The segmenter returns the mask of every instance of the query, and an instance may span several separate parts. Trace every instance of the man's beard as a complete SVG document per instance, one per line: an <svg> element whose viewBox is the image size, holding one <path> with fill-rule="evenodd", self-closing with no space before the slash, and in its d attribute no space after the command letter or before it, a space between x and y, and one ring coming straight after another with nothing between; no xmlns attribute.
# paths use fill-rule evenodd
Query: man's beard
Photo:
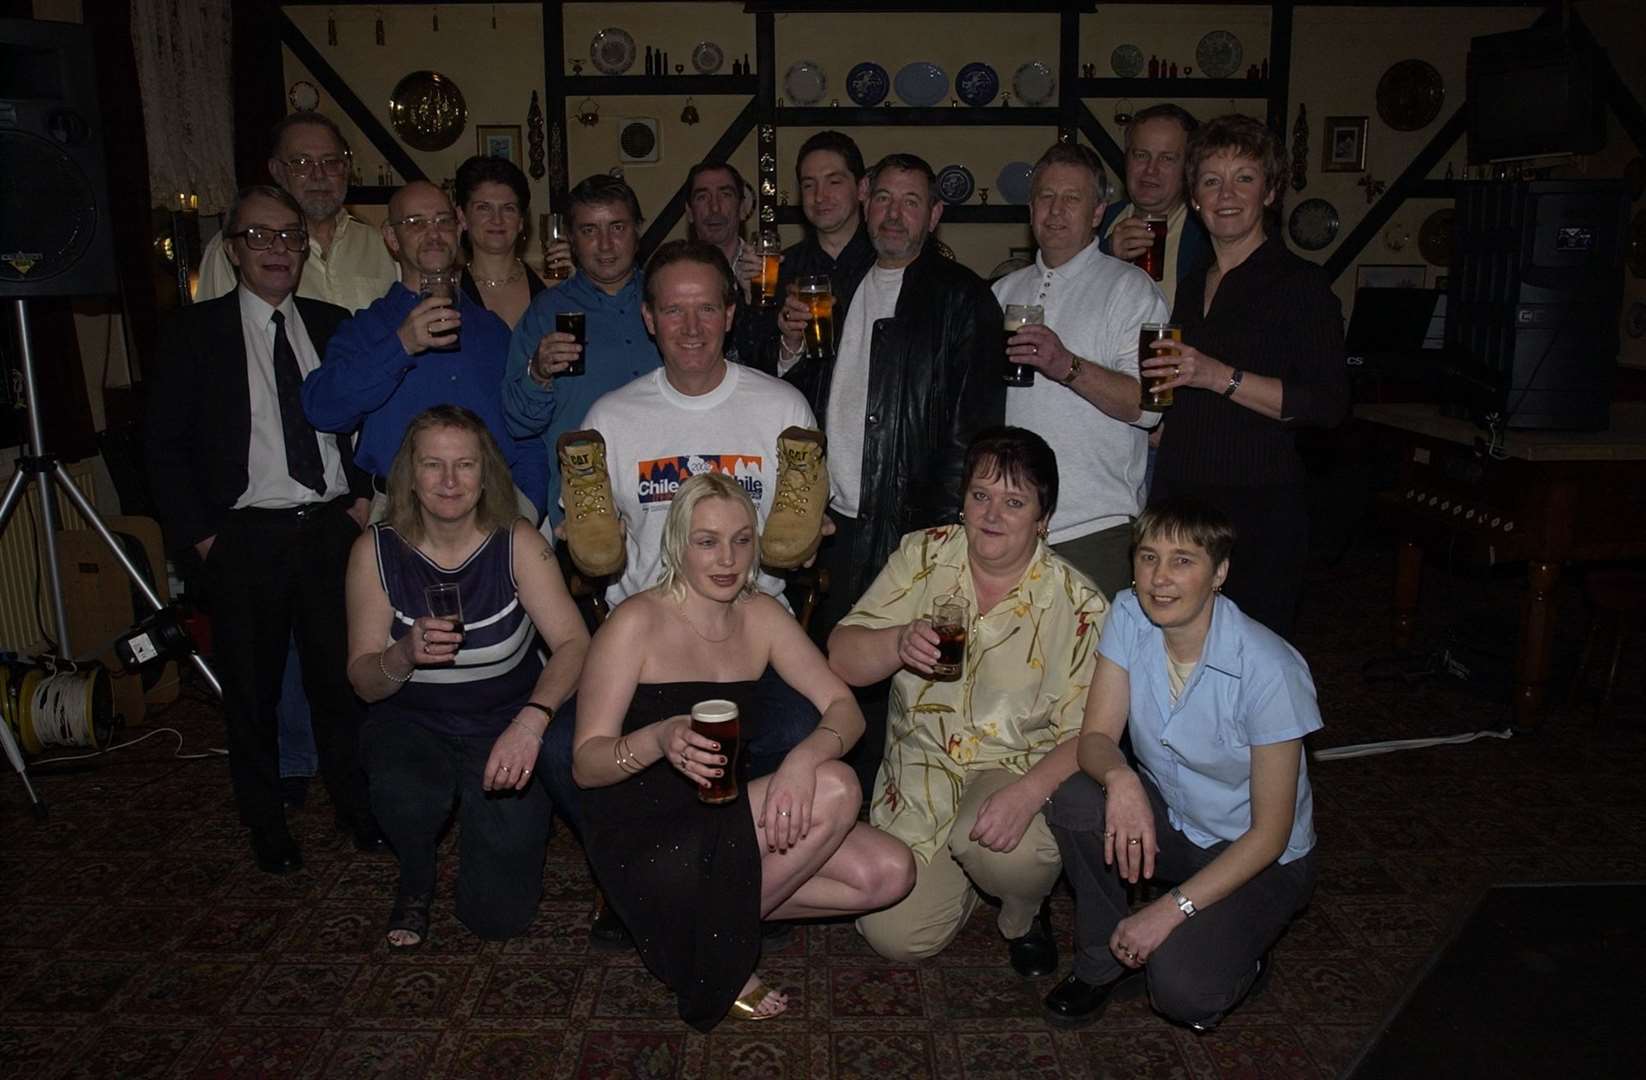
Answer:
<svg viewBox="0 0 1646 1080"><path fill-rule="evenodd" d="M308 222L327 222L334 218L342 208L343 202L341 197L329 193L322 195L317 193L311 194L306 193L298 202Z"/></svg>

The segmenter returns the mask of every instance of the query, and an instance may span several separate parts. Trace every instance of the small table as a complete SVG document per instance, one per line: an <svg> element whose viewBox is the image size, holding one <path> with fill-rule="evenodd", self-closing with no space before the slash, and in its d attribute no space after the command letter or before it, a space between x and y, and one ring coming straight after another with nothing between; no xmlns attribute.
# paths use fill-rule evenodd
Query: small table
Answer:
<svg viewBox="0 0 1646 1080"><path fill-rule="evenodd" d="M1425 544L1446 544L1458 554L1491 564L1527 561L1529 577L1522 603L1512 715L1517 727L1536 727L1547 682L1552 613L1550 603L1563 563L1646 558L1646 402L1614 403L1609 430L1598 432L1507 431L1496 446L1471 422L1444 416L1431 404L1372 404L1355 407L1357 418L1392 429L1401 451L1401 477L1397 488L1378 499L1393 516L1400 536L1395 595L1395 644L1400 649L1411 645Z"/></svg>

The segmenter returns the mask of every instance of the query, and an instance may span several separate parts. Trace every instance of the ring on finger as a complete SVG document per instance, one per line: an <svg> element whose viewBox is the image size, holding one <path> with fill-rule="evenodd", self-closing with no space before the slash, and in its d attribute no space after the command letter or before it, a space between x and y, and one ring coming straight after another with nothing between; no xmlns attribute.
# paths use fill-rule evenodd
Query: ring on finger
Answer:
<svg viewBox="0 0 1646 1080"><path fill-rule="evenodd" d="M1128 846L1137 846L1141 844L1141 839L1134 837L1127 840Z"/></svg>

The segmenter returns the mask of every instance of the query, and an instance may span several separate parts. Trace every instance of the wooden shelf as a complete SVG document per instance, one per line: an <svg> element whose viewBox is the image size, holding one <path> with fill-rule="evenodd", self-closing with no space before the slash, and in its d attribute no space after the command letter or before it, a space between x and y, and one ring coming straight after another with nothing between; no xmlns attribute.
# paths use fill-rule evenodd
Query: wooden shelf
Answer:
<svg viewBox="0 0 1646 1080"><path fill-rule="evenodd" d="M677 75L563 76L561 85L568 96L576 94L592 96L677 95L752 95L758 92L758 75L708 75Z"/></svg>
<svg viewBox="0 0 1646 1080"><path fill-rule="evenodd" d="M966 106L918 108L893 106L872 108L842 107L784 107L775 110L775 121L778 125L827 127L848 126L1057 126L1061 118L1056 108L995 107L975 108Z"/></svg>
<svg viewBox="0 0 1646 1080"><path fill-rule="evenodd" d="M398 190L398 186L354 185L348 189L344 202L348 204L365 205L386 205L394 192Z"/></svg>
<svg viewBox="0 0 1646 1080"><path fill-rule="evenodd" d="M1081 78L1076 81L1077 94L1082 97L1113 98L1142 97L1184 100L1223 98L1261 99L1269 96L1269 81L1260 79L1158 78L1107 78Z"/></svg>

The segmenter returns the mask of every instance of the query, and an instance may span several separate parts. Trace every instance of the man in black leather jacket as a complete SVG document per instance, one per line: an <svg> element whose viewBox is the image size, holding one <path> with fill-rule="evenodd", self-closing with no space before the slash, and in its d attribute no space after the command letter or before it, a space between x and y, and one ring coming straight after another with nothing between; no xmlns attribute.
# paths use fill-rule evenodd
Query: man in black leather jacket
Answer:
<svg viewBox="0 0 1646 1080"><path fill-rule="evenodd" d="M820 562L830 573L830 590L810 629L822 640L878 573L906 532L958 519L965 448L979 429L1004 422L1003 332L1001 310L983 279L948 256L931 236L943 211L930 165L915 155L893 154L876 164L860 184L869 234L877 259L864 277L841 328L836 359L830 364L805 359L787 378L807 396L828 433L834 533L826 542ZM799 352L799 335L785 322L785 353Z"/></svg>

